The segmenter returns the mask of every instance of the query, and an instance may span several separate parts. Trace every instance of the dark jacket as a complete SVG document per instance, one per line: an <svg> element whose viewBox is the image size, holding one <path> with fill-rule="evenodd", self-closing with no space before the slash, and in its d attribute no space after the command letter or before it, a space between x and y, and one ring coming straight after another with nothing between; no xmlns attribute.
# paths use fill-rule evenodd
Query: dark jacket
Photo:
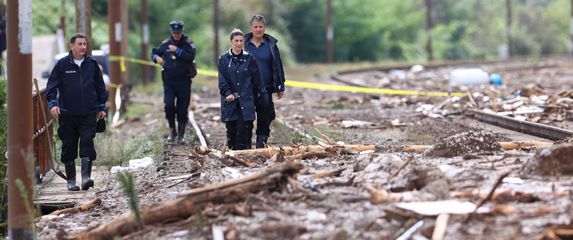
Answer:
<svg viewBox="0 0 573 240"><path fill-rule="evenodd" d="M48 80L46 91L46 95L50 108L56 106L60 108L62 115L83 114L91 113L99 111L104 111L107 98L106 88L103 79L101 71L98 64L94 58L86 55L81 67L74 63L71 50L68 55L57 62L52 71Z"/></svg>
<svg viewBox="0 0 573 240"><path fill-rule="evenodd" d="M245 50L238 56L233 56L231 49L219 57L218 66L218 82L221 98L221 119L223 122L234 121L239 119L238 109L241 108L242 118L245 121L255 120L255 98L257 98L260 92L266 92L262 83L259 71L254 57ZM231 94L235 95L235 100L231 102L225 101L225 98Z"/></svg>
<svg viewBox="0 0 573 240"><path fill-rule="evenodd" d="M184 78L190 78L189 69L195 58L196 50L193 41L185 35L183 35L180 41L176 41L171 37L163 41L157 48L153 48L151 58L154 62L157 55L163 58L165 62L163 66L164 81L173 81ZM169 51L169 45L174 45L178 47L177 51L173 52Z"/></svg>
<svg viewBox="0 0 573 240"><path fill-rule="evenodd" d="M274 89L270 92L280 92L285 91L285 79L283 66L282 61L279 50L277 44L278 40L270 35L264 33L264 41L270 45L272 58L273 59L272 68L272 78ZM252 40L253 34L248 32L244 37L245 39L244 44L245 42L245 50L247 44Z"/></svg>

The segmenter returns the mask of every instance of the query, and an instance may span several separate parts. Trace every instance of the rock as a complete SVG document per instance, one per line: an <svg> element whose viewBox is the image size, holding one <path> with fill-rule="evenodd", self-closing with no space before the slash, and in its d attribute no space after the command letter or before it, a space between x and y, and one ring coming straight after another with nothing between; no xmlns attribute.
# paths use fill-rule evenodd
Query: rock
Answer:
<svg viewBox="0 0 573 240"><path fill-rule="evenodd" d="M373 160L368 164L364 170L366 172L376 172L381 171L388 172L395 171L401 167L404 163L404 161L399 157L395 155L391 154L378 154L380 155L375 155Z"/></svg>
<svg viewBox="0 0 573 240"><path fill-rule="evenodd" d="M435 167L421 166L417 166L412 168L408 171L396 178L391 182L391 186L390 191L395 192L401 192L415 190L421 190L425 187L432 182L439 180L445 180L447 184L447 178L443 172L439 168ZM433 190L429 190L429 192L433 192Z"/></svg>
<svg viewBox="0 0 573 240"><path fill-rule="evenodd" d="M453 157L471 153L493 152L501 150L501 146L496 139L496 138L492 133L470 131L451 136L446 138L440 139L437 144L434 145L425 151L424 155L428 157Z"/></svg>
<svg viewBox="0 0 573 240"><path fill-rule="evenodd" d="M573 161L571 157L573 154L573 144L566 143L551 146L550 148L546 148L540 149L536 152L534 156L529 159L524 165L521 170L521 175L529 175L533 174L540 175L546 175L557 176L562 174L565 175L573 175Z"/></svg>

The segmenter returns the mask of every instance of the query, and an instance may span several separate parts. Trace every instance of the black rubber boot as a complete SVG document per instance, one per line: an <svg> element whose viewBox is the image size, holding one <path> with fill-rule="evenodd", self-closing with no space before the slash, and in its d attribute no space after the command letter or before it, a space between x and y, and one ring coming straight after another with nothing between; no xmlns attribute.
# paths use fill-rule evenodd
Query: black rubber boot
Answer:
<svg viewBox="0 0 573 240"><path fill-rule="evenodd" d="M171 132L169 136L167 137L167 141L170 142L174 142L177 137L177 133L173 127L170 132Z"/></svg>
<svg viewBox="0 0 573 240"><path fill-rule="evenodd" d="M67 181L67 187L68 191L78 191L80 190L79 186L76 185L76 171L74 162L72 162L64 165L65 167L66 176L68 180Z"/></svg>
<svg viewBox="0 0 573 240"><path fill-rule="evenodd" d="M264 135L257 135L256 142L256 148L262 148L266 147L268 137Z"/></svg>
<svg viewBox="0 0 573 240"><path fill-rule="evenodd" d="M170 134L167 139L168 142L174 142L177 137L177 134L175 126L175 120L168 120L168 122L170 130Z"/></svg>
<svg viewBox="0 0 573 240"><path fill-rule="evenodd" d="M94 182L91 178L92 162L88 157L85 157L81 158L81 165L82 185L82 190L87 190L91 187L94 187Z"/></svg>
<svg viewBox="0 0 573 240"><path fill-rule="evenodd" d="M178 126L178 143L181 144L185 144L185 138L184 138L186 127L186 123L179 123Z"/></svg>

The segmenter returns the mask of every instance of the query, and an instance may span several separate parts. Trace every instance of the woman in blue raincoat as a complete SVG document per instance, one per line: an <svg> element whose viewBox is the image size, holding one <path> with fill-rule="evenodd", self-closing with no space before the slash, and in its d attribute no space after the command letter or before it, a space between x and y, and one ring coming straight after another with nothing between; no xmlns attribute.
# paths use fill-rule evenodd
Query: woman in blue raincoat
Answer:
<svg viewBox="0 0 573 240"><path fill-rule="evenodd" d="M225 122L227 131L227 145L231 150L251 149L253 123L256 114L255 101L259 101L259 96L266 91L263 86L255 58L245 50L243 49L244 35L239 29L234 29L230 35L230 40L231 48L225 53L219 57L218 66L218 82L221 98L221 121ZM260 98L260 101L265 101L265 98Z"/></svg>

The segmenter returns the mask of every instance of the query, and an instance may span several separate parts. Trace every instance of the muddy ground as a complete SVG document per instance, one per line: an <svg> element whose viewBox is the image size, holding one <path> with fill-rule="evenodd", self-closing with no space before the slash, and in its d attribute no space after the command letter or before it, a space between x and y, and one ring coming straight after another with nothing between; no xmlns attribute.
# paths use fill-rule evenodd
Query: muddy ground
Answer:
<svg viewBox="0 0 573 240"><path fill-rule="evenodd" d="M147 225L142 230L123 237L127 239L214 239L221 231L227 239L394 239L404 236L408 229L413 230L411 237L402 239L432 239L438 215L449 213L443 239L538 239L552 228L571 224L571 186L573 182L568 164L570 145L539 150L532 149L502 150L498 142L517 140L544 140L480 123L466 116L462 108L447 108L450 112L438 118L430 117L419 109L424 104L436 105L445 101L445 97L369 95L295 88L289 88L284 98L276 101L277 118L272 127L273 134L269 141L272 146L297 146L318 144L317 138L338 144L371 144L377 146L376 151L358 151L330 152L299 160L305 167L279 191L251 193L244 193L243 200L234 203L202 205L188 218ZM141 210L147 209L177 198L178 194L200 187L247 175L277 164L277 158L246 157L241 159L251 164L247 167L197 152L198 141L194 139L187 145L166 144L161 139L167 131L163 118L161 96L133 93L132 101L146 106L144 111L111 131L108 137L125 141L143 136L161 145L152 167L130 171L135 176ZM113 220L130 211L119 183L111 173L108 179L96 180L96 190L103 204L88 211L42 219L36 224L39 239L65 238ZM498 92L509 95L526 83L540 84L550 94L565 90L573 77L572 62L566 58L557 60L528 61L482 66L503 76L506 86L469 88L473 92ZM207 136L209 148L223 149L225 136L224 125L219 120L218 98L215 79L198 79L194 82L195 118ZM414 77L394 77L388 72L357 73L343 77L378 87L406 88L416 90L452 91L443 75L452 68L438 68L416 73ZM430 149L417 153L399 152L396 147L405 145L434 145ZM340 84L322 73L304 81ZM485 199L498 180L497 190L475 214L468 213ZM407 210L421 202L434 205L423 205L419 211ZM565 120L551 124L568 127L572 123ZM289 125L312 137L308 138L285 125Z"/></svg>

